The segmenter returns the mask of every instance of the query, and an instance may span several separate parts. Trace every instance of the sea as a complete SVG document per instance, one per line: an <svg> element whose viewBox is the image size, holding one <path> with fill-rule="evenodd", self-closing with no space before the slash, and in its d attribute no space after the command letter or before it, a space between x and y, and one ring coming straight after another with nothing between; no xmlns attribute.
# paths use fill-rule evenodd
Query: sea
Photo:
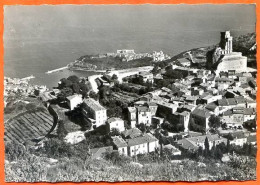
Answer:
<svg viewBox="0 0 260 185"><path fill-rule="evenodd" d="M233 36L254 32L255 30L255 13L251 13L254 7L246 7L242 6L236 7L231 6L223 7L204 7L200 8L192 7L188 9L186 7L155 6L145 5L140 7L133 6L129 7L95 6L78 7L64 6L60 8L54 6L41 8L40 6L30 7L25 6L9 7L5 8L4 43L4 75L8 77L23 78L32 75L36 76L30 83L41 85L45 85L49 88L55 87L60 79L73 75L84 77L95 74L95 72L75 71L65 70L49 74L46 74L47 71L66 66L68 63L73 62L81 56L91 54L98 54L110 52L116 52L117 49L134 49L136 53L152 52L161 50L168 55L173 56L179 53L190 49L213 45L218 43L220 39L220 31L230 30Z"/></svg>

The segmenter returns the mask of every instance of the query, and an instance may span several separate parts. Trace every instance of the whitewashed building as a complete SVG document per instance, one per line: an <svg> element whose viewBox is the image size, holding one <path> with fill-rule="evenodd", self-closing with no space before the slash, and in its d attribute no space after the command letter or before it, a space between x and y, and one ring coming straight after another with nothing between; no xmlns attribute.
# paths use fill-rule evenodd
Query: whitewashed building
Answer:
<svg viewBox="0 0 260 185"><path fill-rule="evenodd" d="M124 120L120 119L122 118L111 117L113 118L109 118L107 121L107 125L108 131L111 131L113 128L119 130L117 131L121 132L125 130L124 124Z"/></svg>
<svg viewBox="0 0 260 185"><path fill-rule="evenodd" d="M75 94L70 96L69 96L65 99L67 99L67 103L70 109L70 110L74 110L77 106L83 102L82 97L82 95L80 94Z"/></svg>

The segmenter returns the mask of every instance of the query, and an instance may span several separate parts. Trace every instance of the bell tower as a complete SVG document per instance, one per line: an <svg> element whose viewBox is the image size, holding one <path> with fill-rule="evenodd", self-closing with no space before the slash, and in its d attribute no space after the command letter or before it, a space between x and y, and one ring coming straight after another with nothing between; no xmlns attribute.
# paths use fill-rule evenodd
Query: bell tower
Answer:
<svg viewBox="0 0 260 185"><path fill-rule="evenodd" d="M233 52L232 43L233 38L230 34L230 31L224 31L226 32L221 32L221 35L220 46L222 50L221 54L225 55L226 54L232 53Z"/></svg>

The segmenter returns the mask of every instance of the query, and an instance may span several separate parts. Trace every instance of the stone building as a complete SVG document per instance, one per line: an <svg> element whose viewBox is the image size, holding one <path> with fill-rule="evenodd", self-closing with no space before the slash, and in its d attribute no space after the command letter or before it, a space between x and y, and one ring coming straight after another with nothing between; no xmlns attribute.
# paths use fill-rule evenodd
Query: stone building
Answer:
<svg viewBox="0 0 260 185"><path fill-rule="evenodd" d="M217 67L216 74L218 74L222 71L228 71L233 70L236 72L243 72L247 71L247 57L244 56L243 57L241 52L233 52L233 48L232 44L233 38L230 33L230 31L224 31L226 32L221 32L221 37L219 45L219 47L217 47L213 56L213 63L218 63Z"/></svg>

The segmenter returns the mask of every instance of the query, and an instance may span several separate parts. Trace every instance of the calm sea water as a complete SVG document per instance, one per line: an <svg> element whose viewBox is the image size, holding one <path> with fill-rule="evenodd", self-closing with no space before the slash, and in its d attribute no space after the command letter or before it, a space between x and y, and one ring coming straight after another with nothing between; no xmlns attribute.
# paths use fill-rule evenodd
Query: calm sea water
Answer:
<svg viewBox="0 0 260 185"><path fill-rule="evenodd" d="M36 84L44 84L50 87L55 86L61 78L74 74L81 76L87 76L93 74L93 72L73 72L66 70L60 72L47 75L46 71L62 67L73 61L83 55L111 52L115 52L118 49L135 49L136 52L149 52L162 50L166 53L172 56L189 49L215 44L219 42L220 35L220 31L231 30L231 35L237 35L254 32L255 28L255 17L254 6L231 5L219 6L212 6L208 5L200 6L155 6L150 5L134 6L71 6L10 6L5 8L4 43L4 72L5 76L22 78L32 74L36 77L32 82Z"/></svg>

